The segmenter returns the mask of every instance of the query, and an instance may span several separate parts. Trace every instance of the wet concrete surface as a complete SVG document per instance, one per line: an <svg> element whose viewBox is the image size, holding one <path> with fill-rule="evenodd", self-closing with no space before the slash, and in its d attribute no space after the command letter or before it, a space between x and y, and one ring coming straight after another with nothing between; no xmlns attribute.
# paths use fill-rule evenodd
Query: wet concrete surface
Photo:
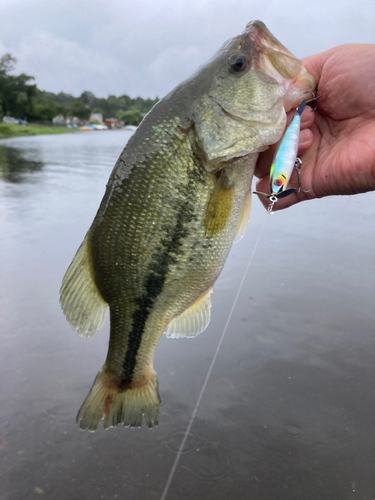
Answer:
<svg viewBox="0 0 375 500"><path fill-rule="evenodd" d="M105 358L108 342L108 323L87 342L72 332L59 307L58 293L62 277L96 212L112 167L130 134L122 131L12 139L0 143L0 212L1 253L0 304L0 500L47 498L59 500L114 499L186 499L317 500L375 499L375 304L375 194L317 200L268 216L255 199L251 219L245 238L235 245L214 291L211 326L195 339L162 339L156 351L155 367L158 372L162 402L158 428L152 430L119 428L88 433L79 430L74 418ZM207 376L242 279L256 244L254 255L208 380ZM181 445L190 421L191 427L182 450Z"/></svg>

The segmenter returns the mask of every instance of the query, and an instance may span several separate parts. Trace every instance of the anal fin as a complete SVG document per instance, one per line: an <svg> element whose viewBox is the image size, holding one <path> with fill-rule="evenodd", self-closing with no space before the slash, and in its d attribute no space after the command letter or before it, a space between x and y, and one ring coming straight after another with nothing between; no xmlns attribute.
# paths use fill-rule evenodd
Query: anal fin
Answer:
<svg viewBox="0 0 375 500"><path fill-rule="evenodd" d="M211 288L187 309L181 314L171 321L164 332L168 338L194 337L204 331L207 327L210 321L211 309L211 298L212 288Z"/></svg>

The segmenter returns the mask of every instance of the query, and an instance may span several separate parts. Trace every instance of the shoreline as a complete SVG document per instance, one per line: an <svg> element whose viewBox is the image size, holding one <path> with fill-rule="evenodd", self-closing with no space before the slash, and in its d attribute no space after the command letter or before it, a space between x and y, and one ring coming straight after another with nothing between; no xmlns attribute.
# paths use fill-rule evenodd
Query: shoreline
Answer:
<svg viewBox="0 0 375 500"><path fill-rule="evenodd" d="M72 129L65 127L42 125L31 123L27 125L15 124L0 123L0 140L12 138L17 137L38 135L55 134L60 134L71 133L76 132L76 129Z"/></svg>
<svg viewBox="0 0 375 500"><path fill-rule="evenodd" d="M42 125L31 123L27 125L13 124L0 123L0 141L11 138L32 136L41 135L53 135L70 133L83 132L78 128L74 128L62 127L56 126ZM132 130L126 129L126 127L124 127L115 130L126 130L129 132L135 132Z"/></svg>

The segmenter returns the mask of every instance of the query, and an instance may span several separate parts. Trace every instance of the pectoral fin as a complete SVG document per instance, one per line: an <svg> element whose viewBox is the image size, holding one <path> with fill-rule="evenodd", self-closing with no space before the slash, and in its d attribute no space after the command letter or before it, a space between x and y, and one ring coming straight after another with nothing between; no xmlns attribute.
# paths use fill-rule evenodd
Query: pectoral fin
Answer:
<svg viewBox="0 0 375 500"><path fill-rule="evenodd" d="M220 174L220 176L216 183L214 190L208 204L205 219L205 228L206 236L213 237L225 228L229 220L232 208L234 192L234 181L231 180L227 172L224 169Z"/></svg>
<svg viewBox="0 0 375 500"><path fill-rule="evenodd" d="M164 332L168 338L193 337L204 331L207 327L210 321L211 299L212 288L211 288L180 315L171 321Z"/></svg>

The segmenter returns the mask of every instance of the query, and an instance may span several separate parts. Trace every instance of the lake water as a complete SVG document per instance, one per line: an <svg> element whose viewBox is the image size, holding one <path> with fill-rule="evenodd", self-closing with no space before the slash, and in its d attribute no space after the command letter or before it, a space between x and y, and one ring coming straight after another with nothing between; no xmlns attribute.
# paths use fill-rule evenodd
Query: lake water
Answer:
<svg viewBox="0 0 375 500"><path fill-rule="evenodd" d="M158 372L162 402L157 429L130 429L122 427L90 433L79 430L74 418L106 356L108 340L108 323L88 341L80 339L70 328L59 306L59 287L64 273L96 213L111 169L131 133L124 130L19 138L0 142L0 244L1 260L0 301L0 500L22 500L42 497L55 500L120 499L141 500L166 499L337 500L375 498L375 302L375 193L307 202L269 217L256 199L246 237L234 247L213 294L212 322L207 330L195 339L162 339L156 351L155 367ZM242 279L243 285L235 301Z"/></svg>

